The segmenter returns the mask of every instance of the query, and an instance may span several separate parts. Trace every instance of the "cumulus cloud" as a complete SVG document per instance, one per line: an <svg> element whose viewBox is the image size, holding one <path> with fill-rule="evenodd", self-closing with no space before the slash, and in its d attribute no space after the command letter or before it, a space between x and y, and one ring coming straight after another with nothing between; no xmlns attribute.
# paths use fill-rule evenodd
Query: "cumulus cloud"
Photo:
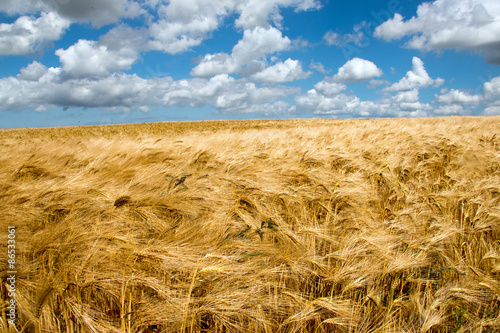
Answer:
<svg viewBox="0 0 500 333"><path fill-rule="evenodd" d="M471 115L472 111L468 108L464 108L464 106L455 104L450 104L452 105L443 105L434 110L435 113L439 115L445 116L458 115L460 116Z"/></svg>
<svg viewBox="0 0 500 333"><path fill-rule="evenodd" d="M61 17L54 13L42 12L38 18L30 16L21 16L12 24L0 23L0 55L28 55L40 50L49 43L59 39L70 25L70 21Z"/></svg>
<svg viewBox="0 0 500 333"><path fill-rule="evenodd" d="M326 96L313 89L304 94L300 95L295 98L295 103L290 109L290 113L311 113L319 115L327 115L337 117L347 116L352 117L418 117L427 116L431 106L420 102L402 103L398 103L391 99L385 99L374 101L363 101L357 96L341 93L336 95Z"/></svg>
<svg viewBox="0 0 500 333"><path fill-rule="evenodd" d="M130 75L120 72L101 77L97 76L92 78L66 78L61 68L47 68L36 61L21 70L19 76L0 79L0 110L12 110L33 109L44 111L56 107L68 108L72 107L93 108L117 108L146 110L152 106L179 107L188 107L192 108L210 106L222 113L239 113L256 112L264 114L269 114L275 112L283 112L289 108L289 104L284 100L290 96L298 93L299 89L282 86L259 87L255 84L244 79L236 79L225 74L217 75L208 80L199 78L175 81L170 77L144 79L134 74Z"/></svg>
<svg viewBox="0 0 500 333"><path fill-rule="evenodd" d="M274 27L265 28L257 27L250 30L245 30L243 37L232 50L232 54L239 64L247 63L253 60L257 60L266 55L285 50L289 48L291 43L290 39L287 36L283 37L282 32Z"/></svg>
<svg viewBox="0 0 500 333"><path fill-rule="evenodd" d="M442 89L439 95L435 95L435 101L439 106L433 111L439 115L472 115L477 107L483 107L483 111L482 115L496 115L496 111L499 104L500 92L500 77L495 77L491 81L484 83L482 95L474 95L462 90L452 89Z"/></svg>
<svg viewBox="0 0 500 333"><path fill-rule="evenodd" d="M293 94L297 93L297 89L282 86L266 87L259 87L255 84L244 79L236 79L226 74L221 74L215 76L208 80L198 78L187 80L174 81L163 95L163 105L168 107L175 106L201 107L205 105L213 106L217 110L222 113L256 113L269 114L277 112L284 112L285 106L290 107L283 99Z"/></svg>
<svg viewBox="0 0 500 333"><path fill-rule="evenodd" d="M296 12L319 9L321 5L320 1L314 0L248 0L246 1L236 2L236 11L240 14L239 18L235 21L236 26L248 29L254 28L258 26L263 27L267 27L269 24L270 19L275 25L279 27L282 21L282 17L279 11L279 7L294 7Z"/></svg>
<svg viewBox="0 0 500 333"><path fill-rule="evenodd" d="M430 77L425 69L423 61L417 57L413 57L412 62L412 68L400 81L395 83L390 86L383 89L385 91L405 91L412 90L417 88L421 88L433 85L437 87L443 84L444 80L440 78L434 80Z"/></svg>
<svg viewBox="0 0 500 333"><path fill-rule="evenodd" d="M208 17L215 20L219 17L227 15L234 6L233 1L223 0L212 2L197 0L171 0L166 4L160 4L158 10L163 18L173 21L188 23L194 21L199 21L201 17Z"/></svg>
<svg viewBox="0 0 500 333"><path fill-rule="evenodd" d="M304 71L298 61L289 59L284 62L273 60L267 69L269 55L291 48L293 43L277 28L270 25L279 21L279 8L291 7L298 11L317 9L321 5L315 0L246 0L242 1L224 0L214 3L198 0L147 1L113 0L94 3L77 0L57 0L57 4L48 0L36 1L37 10L44 9L53 12L40 14L40 18L24 17L12 24L1 26L10 35L31 23L34 29L17 34L29 42L17 43L17 48L27 44L32 50L45 41L56 40L73 21L90 22L96 26L116 22L123 18L144 14L146 25L141 28L133 28L125 24L119 24L111 29L97 41L81 40L69 47L55 51L60 61L60 67L47 67L36 61L21 70L17 77L0 78L0 109L18 109L33 108L41 111L56 107L111 108L115 107L147 109L148 105L181 106L195 107L209 105L222 112L234 113L243 112L281 112L290 106L283 100L301 89L282 86L260 87L244 78L255 74L255 80L270 83L286 82L309 76L310 72ZM219 27L224 18L235 13L239 15L236 25L244 28L242 39L235 45L231 54L219 53L205 56L198 66L191 73L202 78L176 81L169 77L143 79L135 75L124 74L138 59L140 52L154 50L175 54L186 51L199 44ZM16 13L34 9L34 4L19 0L0 3L0 10ZM244 77L238 80L230 77L229 73L239 73ZM255 21L250 22L251 13L257 10L258 14ZM14 48L4 45L12 53Z"/></svg>
<svg viewBox="0 0 500 333"><path fill-rule="evenodd" d="M281 19L280 8L292 7L296 11L314 10L321 7L320 1L314 0L224 0L213 2L202 0L140 1L136 0L114 0L98 1L76 0L38 0L34 2L30 0L8 0L0 3L0 10L12 14L36 13L44 11L65 19L68 25L72 22L90 22L95 26L99 27L107 24L119 22L122 18L133 18L142 16L146 22L146 34L142 36L148 41L147 45L141 45L142 50L157 50L172 54L176 54L190 50L194 47L199 45L206 39L218 28L225 17L235 14L239 15L235 21L235 25L251 32L258 28L270 29L270 20L279 28ZM4 26L5 35L13 35L16 26ZM46 25L36 30L51 33L56 27L50 27ZM130 37L122 34L121 38L126 40ZM27 44L16 42L17 46ZM5 50L9 49L8 45L3 45ZM48 40L59 39L55 37ZM129 27L128 31L134 30Z"/></svg>
<svg viewBox="0 0 500 333"><path fill-rule="evenodd" d="M93 80L84 79L60 80L61 72L59 68L49 68L39 77L37 81L35 76L21 76L17 78L11 77L0 80L0 99L1 109L7 110L32 108L33 109L45 110L55 107L82 107L86 108L97 107L135 107L155 104L154 94L149 91L155 86L152 81L145 80L135 75L129 75L118 73L106 77Z"/></svg>
<svg viewBox="0 0 500 333"><path fill-rule="evenodd" d="M173 0L165 4L159 5L157 11L160 17L159 19L151 24L149 28L149 34L151 38L150 48L173 54L180 53L189 50L193 47L199 45L205 39L209 37L210 33L218 28L223 17L229 14L232 6L234 6L231 1L223 1L211 2L196 0Z"/></svg>
<svg viewBox="0 0 500 333"><path fill-rule="evenodd" d="M218 28L225 17L235 13L240 15L235 21L235 25L244 29L244 35L238 46L233 51L233 55L244 63L243 58L256 59L263 55L256 54L261 48L263 53L273 53L273 46L280 48L284 42L289 46L290 40L283 38L279 29L281 25L281 16L279 11L281 7L292 7L297 11L312 10L320 7L320 3L315 0L247 0L243 1L225 0L214 2L209 2L202 0L174 0L164 4L160 4L157 11L160 15L160 19L152 23L149 28L149 34L151 39L150 48L173 54L181 53L201 44L214 31ZM200 68L193 72L203 72ZM271 26L270 21L272 21L276 27Z"/></svg>
<svg viewBox="0 0 500 333"><path fill-rule="evenodd" d="M413 103L418 102L419 98L419 93L417 89L412 89L414 90L407 91L403 91L398 93L392 98L394 102L401 103Z"/></svg>
<svg viewBox="0 0 500 333"><path fill-rule="evenodd" d="M17 77L0 78L0 109L9 110L30 108L42 111L56 107L109 108L117 108L146 110L155 106L196 108L207 106L212 107L219 112L237 114L245 113L276 114L296 114L311 113L320 115L362 117L385 117L389 116L404 117L428 116L433 114L446 115L469 115L480 100L485 104L483 115L499 114L498 97L500 93L500 76L484 84L484 94L481 98L456 90L442 90L435 102L439 104L435 109L429 104L420 101L418 88L397 92L392 96L373 101L364 101L347 91L347 86L330 78L318 82L306 93L301 93L300 89L280 85L260 86L243 78L238 79L225 74L216 75L209 79L197 78L176 81L169 77L144 79L137 76L119 72L106 75L81 78L67 78L62 68L54 67L49 68L35 61L21 70ZM293 106L287 101L290 96L295 96Z"/></svg>
<svg viewBox="0 0 500 333"><path fill-rule="evenodd" d="M415 89L408 91L403 91L399 92L394 96L389 99L383 100L383 103L389 105L394 108L402 112L421 112L426 111L431 109L431 105L424 103L419 102L419 90Z"/></svg>
<svg viewBox="0 0 500 333"><path fill-rule="evenodd" d="M496 77L489 81L484 83L483 88L483 96L484 100L487 104L482 114L489 116L500 115L500 76Z"/></svg>
<svg viewBox="0 0 500 333"><path fill-rule="evenodd" d="M402 91L393 96L374 101L363 101L359 97L344 92L347 88L344 84L328 80L324 80L317 83L314 89L309 90L306 94L301 94L295 98L295 103L290 109L290 113L310 113L324 115L329 115L337 117L343 116L360 117L421 117L428 116L432 109L430 104L420 102L417 88L410 91Z"/></svg>
<svg viewBox="0 0 500 333"><path fill-rule="evenodd" d="M253 75L252 74L252 79L259 82L268 83L279 83L288 82L309 77L313 73L309 72L304 72L301 65L299 61L288 58L285 62L279 62L272 66L268 67L261 71Z"/></svg>
<svg viewBox="0 0 500 333"><path fill-rule="evenodd" d="M231 55L225 53L211 54L205 55L201 62L191 71L191 74L200 77L208 77L219 74L242 73L250 75L263 70L265 65L262 60L268 55L285 50L290 48L291 42L289 38L282 35L281 31L273 27L266 28L259 27L249 30L245 30L242 39L233 47Z"/></svg>
<svg viewBox="0 0 500 333"><path fill-rule="evenodd" d="M280 7L291 7L298 11L312 10L320 8L320 3L316 0L246 0L242 1L230 0L225 0L214 2L210 2L203 0L173 0L164 5L159 5L160 20L151 24L150 32L153 42L151 48L174 54L188 50L198 45L219 27L224 17L234 13L240 15L235 21L235 25L244 29L244 34L241 47L243 51L250 51L249 58L259 58L253 53L259 48L248 49L246 43L252 44L259 41L264 43L255 47L272 47L265 42L277 42L279 48L281 41L281 32L269 24L271 20L277 28L281 27ZM239 52L237 48L234 52Z"/></svg>
<svg viewBox="0 0 500 333"><path fill-rule="evenodd" d="M379 77L383 75L383 72L372 62L367 60L361 59L356 57L350 60L339 69L337 74L333 77L335 81L344 82L361 82L365 81L374 77Z"/></svg>
<svg viewBox="0 0 500 333"><path fill-rule="evenodd" d="M21 73L17 75L17 78L21 80L28 81L38 81L47 71L47 67L40 63L36 61L33 62L26 67L21 69Z"/></svg>
<svg viewBox="0 0 500 333"><path fill-rule="evenodd" d="M283 107L289 104L284 101L279 99L287 97L297 92L297 88L290 88L282 86L268 87L257 87L254 83L242 81L239 81L224 93L217 96L214 107L221 112L226 113L254 113L254 112L266 114L280 112L284 111Z"/></svg>
<svg viewBox="0 0 500 333"><path fill-rule="evenodd" d="M477 105L481 103L483 99L483 97L479 95L471 95L463 91L458 90L454 89L448 90L450 91L444 90L441 95L436 95L436 99L438 103L445 104L450 104L471 105Z"/></svg>
<svg viewBox="0 0 500 333"><path fill-rule="evenodd" d="M393 18L383 23L375 29L374 35L387 41L398 39L408 36L410 40L406 42L405 47L424 50L439 50L446 49L471 50L483 54L489 62L500 64L500 7L497 0L462 0L458 6L456 0L437 0L433 2L426 2L418 6L417 15L405 21L401 14L395 14Z"/></svg>
<svg viewBox="0 0 500 333"><path fill-rule="evenodd" d="M305 94L302 94L296 97L294 105L290 109L290 113L312 113L317 114L342 115L352 112L356 112L356 107L359 106L360 101L358 97L344 94L328 95L324 95L314 89L312 89Z"/></svg>
<svg viewBox="0 0 500 333"><path fill-rule="evenodd" d="M495 99L500 99L500 76L494 78L490 81L485 83L483 89L485 97L492 100Z"/></svg>
<svg viewBox="0 0 500 333"><path fill-rule="evenodd" d="M500 76L485 83L482 96L459 90L441 90L431 105L420 101L419 88L442 85L445 80L430 78L420 58L414 57L411 70L397 83L374 79L384 74L372 61L355 58L344 64L335 75L317 83L307 92L279 84L309 77L312 73L303 69L299 60L278 59L279 53L306 44L292 41L282 33L280 9L287 7L299 11L320 8L319 0L224 0L213 2L202 0L113 0L97 2L78 0L8 0L0 3L0 10L12 14L25 14L29 11L34 16L22 16L11 24L0 24L0 54L9 55L34 53L60 38L73 22L90 22L96 26L118 23L97 41L80 40L73 45L55 52L60 61L60 67L47 67L36 60L21 70L17 76L0 78L0 110L26 109L47 110L54 107L118 108L147 110L154 106L195 108L209 106L222 113L310 113L337 116L371 117L384 116L424 116L432 114L470 114L481 107L486 115L500 114ZM399 13L376 29L376 36L389 40L409 37L406 47L437 51L446 48L467 49L480 52L491 61L499 58L499 5L492 0L464 0L465 7L458 6L451 0L439 0L420 5L416 17L406 20ZM190 72L195 78L177 81L169 77L144 79L138 76L123 73L138 61L141 52L153 50L174 54L185 52L201 44L232 14L236 17L234 23L242 32L242 36L231 52L206 54ZM369 81L372 88L385 85L383 98L373 101L364 101L347 89L347 83ZM362 24L355 27L352 34L338 34L329 30L324 36L324 42L330 45L358 44L363 42ZM120 23L121 19L141 15L146 25L139 28ZM325 66L311 61L310 67L326 75ZM294 105L290 105L291 97L296 99Z"/></svg>
<svg viewBox="0 0 500 333"><path fill-rule="evenodd" d="M101 43L106 45L119 44L127 46L134 45L136 49L143 51L156 50L172 54L177 54L187 51L199 45L206 39L219 27L223 18L234 10L236 5L231 1L223 1L212 4L205 1L191 0L193 1L172 1L165 5L159 5L160 18L152 23L145 29L136 29L123 25L114 28L101 38ZM271 54L292 48L292 41L278 29L269 25L263 26L257 26L245 29L242 37L234 47L231 54L224 53L206 54L197 67L192 70L191 74L200 77L208 77L219 74L228 73L240 73L245 70L247 76L263 69L265 64L259 61ZM299 5L299 2L283 2L285 3Z"/></svg>
<svg viewBox="0 0 500 333"><path fill-rule="evenodd" d="M91 76L106 76L111 72L123 69L130 69L131 65L137 60L137 53L131 49L110 50L105 45L99 45L96 41L80 40L76 43L65 50L59 49L54 53L59 56L62 66L62 70L65 75L71 78L83 78Z"/></svg>
<svg viewBox="0 0 500 333"><path fill-rule="evenodd" d="M189 23L172 22L164 20L154 23L150 28L150 35L152 39L150 43L150 49L157 50L172 54L177 54L189 50L193 47L200 45L203 40L207 38L207 34L212 31L217 27L217 23L208 18L200 18L200 20L195 20Z"/></svg>
<svg viewBox="0 0 500 333"><path fill-rule="evenodd" d="M191 75L201 77L209 77L220 74L233 73L240 71L240 67L235 61L235 59L226 53L218 53L216 54L207 54L196 67L191 70Z"/></svg>
<svg viewBox="0 0 500 333"><path fill-rule="evenodd" d="M483 111L482 115L487 116L500 116L500 106L493 105L495 106L490 106L488 107Z"/></svg>
<svg viewBox="0 0 500 333"><path fill-rule="evenodd" d="M324 96L331 97L335 96L339 94L343 91L347 89L347 87L345 84L334 82L332 82L328 80L324 80L319 82L314 85L314 91Z"/></svg>

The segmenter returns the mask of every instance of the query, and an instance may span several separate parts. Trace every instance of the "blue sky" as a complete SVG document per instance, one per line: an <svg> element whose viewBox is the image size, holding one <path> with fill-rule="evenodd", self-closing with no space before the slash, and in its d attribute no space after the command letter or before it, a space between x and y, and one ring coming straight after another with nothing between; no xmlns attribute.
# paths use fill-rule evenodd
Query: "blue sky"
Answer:
<svg viewBox="0 0 500 333"><path fill-rule="evenodd" d="M0 128L107 124L178 120L328 117L333 118L424 117L459 115L500 115L500 4L498 0L374 1L294 0L100 0L9 0L0 2Z"/></svg>

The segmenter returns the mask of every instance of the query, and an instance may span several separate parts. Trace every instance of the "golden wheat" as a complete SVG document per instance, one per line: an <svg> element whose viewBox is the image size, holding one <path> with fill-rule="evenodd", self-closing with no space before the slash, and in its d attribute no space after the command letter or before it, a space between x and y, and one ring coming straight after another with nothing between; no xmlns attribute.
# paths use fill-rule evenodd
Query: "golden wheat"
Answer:
<svg viewBox="0 0 500 333"><path fill-rule="evenodd" d="M500 330L500 117L427 119L228 121L142 124L95 127L0 130L0 222L2 275L0 328L7 332L15 332L7 323L7 225L16 225L17 274L16 278L17 330L25 332L491 332Z"/></svg>

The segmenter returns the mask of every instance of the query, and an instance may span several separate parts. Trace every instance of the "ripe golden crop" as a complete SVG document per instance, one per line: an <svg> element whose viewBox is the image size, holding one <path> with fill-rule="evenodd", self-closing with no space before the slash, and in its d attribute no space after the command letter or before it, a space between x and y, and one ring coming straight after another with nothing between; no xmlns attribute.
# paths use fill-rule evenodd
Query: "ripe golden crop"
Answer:
<svg viewBox="0 0 500 333"><path fill-rule="evenodd" d="M452 117L427 119L230 121L167 123L68 128L0 130L0 222L2 278L0 326L4 332L14 331L8 324L7 226L16 226L16 281L17 329L26 332L499 332L500 324L500 117Z"/></svg>

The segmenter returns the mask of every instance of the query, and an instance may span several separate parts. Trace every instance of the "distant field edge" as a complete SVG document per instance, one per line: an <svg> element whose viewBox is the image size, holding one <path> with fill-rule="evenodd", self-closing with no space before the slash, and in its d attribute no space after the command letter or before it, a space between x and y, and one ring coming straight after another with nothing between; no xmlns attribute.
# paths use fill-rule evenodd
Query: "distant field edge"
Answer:
<svg viewBox="0 0 500 333"><path fill-rule="evenodd" d="M367 122L384 124L405 123L437 123L444 122L451 123L477 120L484 121L500 121L500 116L450 116L446 117L404 118L369 118L347 119L323 118L306 118L272 119L230 120L207 120L185 121L173 121L138 123L103 125L70 126L50 127L0 128L0 137L51 137L70 136L74 137L91 135L104 136L112 135L135 136L147 134L179 134L197 132L212 132L228 130L252 130L278 128L284 129L307 126L305 127L332 125L340 126L344 124L362 123Z"/></svg>

